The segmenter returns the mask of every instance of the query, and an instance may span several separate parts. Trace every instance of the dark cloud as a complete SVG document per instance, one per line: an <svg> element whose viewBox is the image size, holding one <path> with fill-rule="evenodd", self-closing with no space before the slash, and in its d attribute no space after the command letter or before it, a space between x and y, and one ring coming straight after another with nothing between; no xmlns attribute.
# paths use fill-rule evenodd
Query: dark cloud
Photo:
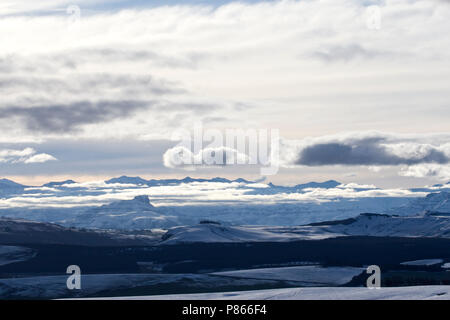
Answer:
<svg viewBox="0 0 450 320"><path fill-rule="evenodd" d="M104 100L99 102L83 101L78 101L66 104L42 104L31 107L13 106L7 106L0 109L0 119L4 119L15 118L21 120L25 128L31 132L52 133L75 132L83 125L109 122L116 119L122 119L130 117L140 111L147 110L154 112L154 116L158 116L161 122L167 122L167 125L173 125L182 122L192 116L203 118L205 115L222 107L220 105L197 103L175 103L163 100ZM167 119L168 114L172 116Z"/></svg>
<svg viewBox="0 0 450 320"><path fill-rule="evenodd" d="M419 156L399 156L398 153L394 154L385 146L380 143L385 140L381 138L372 138L368 139L362 139L347 143L338 142L320 143L308 146L302 149L295 164L310 166L339 165L411 165L425 163L433 163L444 164L450 162L450 160L445 153L439 150L431 148Z"/></svg>
<svg viewBox="0 0 450 320"><path fill-rule="evenodd" d="M118 118L123 118L128 117L140 110L148 108L156 103L152 101L125 101L106 101L92 102L86 101L76 102L64 105L59 104L30 107L20 107L14 106L2 108L0 114L0 118L18 118L22 120L29 131L58 133L75 131L81 125L105 122Z"/></svg>
<svg viewBox="0 0 450 320"><path fill-rule="evenodd" d="M75 75L63 77L27 76L16 76L0 77L0 90L9 90L12 88L24 89L35 94L39 91L47 93L57 93L82 94L108 92L111 90L120 90L123 92L132 92L144 94L160 95L177 94L186 92L174 83L160 79L156 79L149 75L145 76L138 76L106 74L95 74L79 75Z"/></svg>

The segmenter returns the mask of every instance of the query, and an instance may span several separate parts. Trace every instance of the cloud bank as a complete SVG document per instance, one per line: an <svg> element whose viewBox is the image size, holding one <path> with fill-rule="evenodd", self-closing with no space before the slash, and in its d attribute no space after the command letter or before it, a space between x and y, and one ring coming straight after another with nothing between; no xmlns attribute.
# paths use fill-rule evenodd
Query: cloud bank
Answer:
<svg viewBox="0 0 450 320"><path fill-rule="evenodd" d="M280 165L289 167L296 166L364 166L372 170L380 171L382 167L395 166L403 166L399 174L403 176L420 177L432 177L444 180L449 178L448 171L450 160L450 136L446 134L415 135L395 134L376 132L355 132L351 133L304 139L296 141L285 141L281 149L281 158Z"/></svg>
<svg viewBox="0 0 450 320"><path fill-rule="evenodd" d="M58 160L51 155L44 153L37 153L36 149L30 148L26 148L22 150L6 149L0 150L0 163L25 163L23 164L41 163Z"/></svg>
<svg viewBox="0 0 450 320"><path fill-rule="evenodd" d="M281 139L278 157L272 157L270 163L289 168L303 166L307 167L336 166L348 167L353 166L363 166L374 172L379 172L384 167L403 166L399 174L403 176L426 177L433 177L447 180L450 161L450 136L445 134L427 135L412 135L375 132L352 132L334 135L308 138L297 140ZM192 170L195 166L203 167L209 163L201 160L211 158L211 153L218 150L223 151L224 147L216 149L207 148L203 149L196 154L185 148L175 147L167 150L163 157L165 166L171 168L188 168ZM238 153L236 149L227 149L225 154L234 155ZM223 161L222 165L235 165L236 161ZM241 159L247 159L245 154L240 154ZM231 160L236 158L230 156Z"/></svg>
<svg viewBox="0 0 450 320"><path fill-rule="evenodd" d="M353 138L349 136L345 137L328 137L306 142L307 141L300 141L298 147L300 149L293 164L298 165L314 166L331 165L353 165L376 166L411 165L426 163L445 164L450 162L450 143L439 145L432 145L418 141L410 142L402 142L400 137L394 138L380 133L376 135L371 134L366 137Z"/></svg>

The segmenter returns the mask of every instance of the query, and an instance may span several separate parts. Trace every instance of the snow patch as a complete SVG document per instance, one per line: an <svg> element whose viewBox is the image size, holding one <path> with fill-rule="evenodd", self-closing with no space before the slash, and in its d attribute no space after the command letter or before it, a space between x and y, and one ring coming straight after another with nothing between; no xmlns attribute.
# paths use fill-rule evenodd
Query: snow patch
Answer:
<svg viewBox="0 0 450 320"><path fill-rule="evenodd" d="M417 260L404 262L400 263L401 265L414 266L430 266L443 263L443 260L441 259L425 259L421 260Z"/></svg>

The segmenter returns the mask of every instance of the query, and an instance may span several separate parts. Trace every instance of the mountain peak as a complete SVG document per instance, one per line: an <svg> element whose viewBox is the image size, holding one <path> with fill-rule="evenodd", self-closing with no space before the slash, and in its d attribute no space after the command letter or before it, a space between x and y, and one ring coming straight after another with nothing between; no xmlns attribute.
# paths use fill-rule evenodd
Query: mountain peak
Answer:
<svg viewBox="0 0 450 320"><path fill-rule="evenodd" d="M334 188L339 185L341 184L341 183L334 180L327 180L329 181L321 182L311 182L303 184L299 184L294 187L298 189L315 188L322 188L327 189Z"/></svg>
<svg viewBox="0 0 450 320"><path fill-rule="evenodd" d="M118 183L121 184L146 184L149 182L148 181L138 176L134 177L125 176L121 176L119 177L110 179L105 181L105 183L110 184Z"/></svg>
<svg viewBox="0 0 450 320"><path fill-rule="evenodd" d="M449 199L450 197L450 193L445 191L443 191L439 192L429 193L426 197L426 198L431 199Z"/></svg>
<svg viewBox="0 0 450 320"><path fill-rule="evenodd" d="M154 208L154 206L150 203L150 199L148 195L139 195L130 200L123 200L116 202L115 203L119 205L126 205L134 204L147 208Z"/></svg>
<svg viewBox="0 0 450 320"><path fill-rule="evenodd" d="M20 184L8 179L4 178L2 179L0 179L0 186L3 187L12 187L21 188L25 187L24 185Z"/></svg>
<svg viewBox="0 0 450 320"><path fill-rule="evenodd" d="M120 211L124 210L131 211L135 210L150 211L154 209L154 206L150 202L150 198L146 195L138 195L132 199L126 200L122 200L114 201L108 204L105 204L100 207L92 209L90 210L97 212L102 211L111 213L112 212Z"/></svg>
<svg viewBox="0 0 450 320"><path fill-rule="evenodd" d="M130 201L132 201L139 202L150 205L151 207L152 205L150 204L150 200L148 195L138 195L140 196L135 196L133 200Z"/></svg>
<svg viewBox="0 0 450 320"><path fill-rule="evenodd" d="M72 184L77 183L73 180L69 180L71 179L63 181L57 182L50 182L43 185L41 186L46 187L52 187L61 186L67 184Z"/></svg>

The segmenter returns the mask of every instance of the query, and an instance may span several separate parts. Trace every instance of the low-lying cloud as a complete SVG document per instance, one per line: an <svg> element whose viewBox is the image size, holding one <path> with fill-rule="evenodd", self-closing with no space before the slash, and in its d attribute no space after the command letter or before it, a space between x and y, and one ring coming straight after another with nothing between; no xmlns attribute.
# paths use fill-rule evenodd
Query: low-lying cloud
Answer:
<svg viewBox="0 0 450 320"><path fill-rule="evenodd" d="M395 165L411 165L423 163L432 163L443 164L449 162L449 156L445 153L450 150L444 150L439 146L434 146L426 144L415 143L401 144L390 144L382 139L375 141L363 139L358 141L320 143L307 146L300 151L298 158L294 164L310 166L333 165L357 165L372 166Z"/></svg>
<svg viewBox="0 0 450 320"><path fill-rule="evenodd" d="M328 166L332 165L353 166L390 166L405 165L409 166L428 163L433 164L446 164L450 162L450 144L448 135L436 135L435 139L429 135L414 135L390 134L378 132L356 132L297 140L283 140L281 148L281 164L288 166Z"/></svg>
<svg viewBox="0 0 450 320"><path fill-rule="evenodd" d="M450 181L450 165L425 164L419 164L421 165L416 165L403 168L399 173L402 176L420 178L436 178L443 181Z"/></svg>
<svg viewBox="0 0 450 320"><path fill-rule="evenodd" d="M58 160L51 155L44 153L37 153L36 149L30 148L26 148L22 150L6 149L0 150L0 163L23 163L27 164L36 163L41 163Z"/></svg>
<svg viewBox="0 0 450 320"><path fill-rule="evenodd" d="M280 149L280 165L288 167L303 166L309 167L328 166L363 166L371 170L375 167L379 172L383 167L396 166L402 166L399 174L403 176L417 177L421 178L428 177L445 180L450 178L449 166L450 162L450 138L447 134L421 135L390 134L378 132L356 132L343 134L312 138L308 138L301 140L284 140Z"/></svg>

